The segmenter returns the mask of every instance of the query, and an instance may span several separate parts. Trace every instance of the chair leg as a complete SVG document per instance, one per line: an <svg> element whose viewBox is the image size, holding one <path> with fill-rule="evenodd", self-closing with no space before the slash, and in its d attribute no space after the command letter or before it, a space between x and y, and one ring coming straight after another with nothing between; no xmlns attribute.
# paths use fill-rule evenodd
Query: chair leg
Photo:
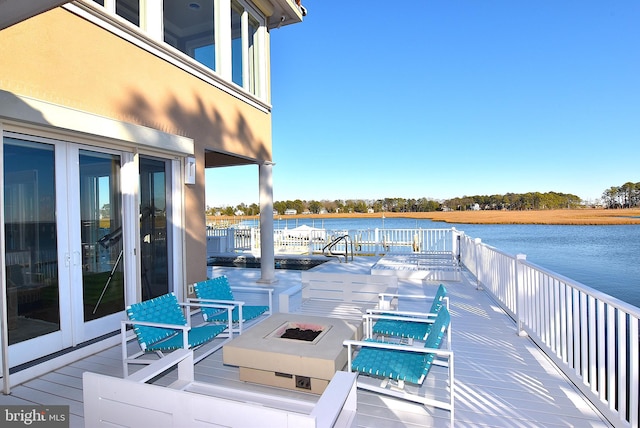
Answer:
<svg viewBox="0 0 640 428"><path fill-rule="evenodd" d="M124 324L122 324L121 327L121 349L123 365L123 378L126 378L128 376L127 357L127 345L126 332L126 328Z"/></svg>

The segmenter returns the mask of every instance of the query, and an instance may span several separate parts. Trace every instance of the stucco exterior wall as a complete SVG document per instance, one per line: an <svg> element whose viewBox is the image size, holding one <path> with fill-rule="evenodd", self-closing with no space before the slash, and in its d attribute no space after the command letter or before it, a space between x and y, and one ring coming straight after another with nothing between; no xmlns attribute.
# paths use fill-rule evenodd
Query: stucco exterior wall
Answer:
<svg viewBox="0 0 640 428"><path fill-rule="evenodd" d="M206 150L222 151L255 161L272 160L271 113L262 111L203 81L115 35L108 32L64 9L57 8L1 31L0 54L2 65L0 76L0 89L126 122L134 123L194 139L196 162L196 185L185 186L187 283L202 280L206 274L205 198L204 179L204 154Z"/></svg>

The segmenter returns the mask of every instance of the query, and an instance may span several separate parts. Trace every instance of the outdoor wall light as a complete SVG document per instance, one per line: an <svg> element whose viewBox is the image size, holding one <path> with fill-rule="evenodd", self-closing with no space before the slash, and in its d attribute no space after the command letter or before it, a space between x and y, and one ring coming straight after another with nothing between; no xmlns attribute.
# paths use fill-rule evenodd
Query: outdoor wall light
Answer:
<svg viewBox="0 0 640 428"><path fill-rule="evenodd" d="M196 162L195 157L185 157L185 165L184 163L185 179L184 177L185 184L195 184L196 182L195 175L196 177Z"/></svg>

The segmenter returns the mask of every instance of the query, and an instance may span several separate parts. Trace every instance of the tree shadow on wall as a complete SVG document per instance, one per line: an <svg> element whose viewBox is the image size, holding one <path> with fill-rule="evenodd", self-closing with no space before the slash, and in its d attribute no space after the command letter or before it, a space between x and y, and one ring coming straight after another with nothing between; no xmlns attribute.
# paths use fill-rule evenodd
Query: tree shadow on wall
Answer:
<svg viewBox="0 0 640 428"><path fill-rule="evenodd" d="M185 95L179 98L175 95L171 96L164 105L158 106L154 105L139 91L131 90L129 99L120 109L122 115L130 122L159 130L165 132L192 138L196 144L196 148L208 151L216 151L230 154L237 153L244 157L249 157L258 160L271 160L271 152L266 142L259 136L255 135L247 119L243 113L236 109L235 117L231 118L222 114L220 109L197 94L193 94L193 98L189 99L189 103L184 103ZM238 153L238 147L247 148Z"/></svg>

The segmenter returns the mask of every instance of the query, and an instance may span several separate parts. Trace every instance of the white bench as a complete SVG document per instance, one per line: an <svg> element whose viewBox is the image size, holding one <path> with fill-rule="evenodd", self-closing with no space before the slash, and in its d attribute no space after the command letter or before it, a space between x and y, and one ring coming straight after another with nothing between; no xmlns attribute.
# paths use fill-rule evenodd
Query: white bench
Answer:
<svg viewBox="0 0 640 428"><path fill-rule="evenodd" d="M194 381L193 352L189 350L177 350L124 379L88 372L83 373L84 417L86 426L91 427L125 426L130 427L207 427L216 426L239 427L283 427L308 428L357 427L357 416L356 377L354 373L337 372L325 391L316 403L271 395L227 388L207 383ZM145 383L174 366L178 367L178 380L167 387Z"/></svg>
<svg viewBox="0 0 640 428"><path fill-rule="evenodd" d="M397 293L398 281L397 277L380 275L333 273L326 273L306 271L301 273L302 283L289 288L279 294L279 312L297 312L309 315L339 317L345 319L361 321L366 309L375 307L378 302L380 293Z"/></svg>
<svg viewBox="0 0 640 428"><path fill-rule="evenodd" d="M433 252L429 253L415 253L411 254L395 253L388 253L372 266L371 271L372 275L384 275L394 276L404 279L420 279L428 281L461 281L461 268L455 256L449 252Z"/></svg>

